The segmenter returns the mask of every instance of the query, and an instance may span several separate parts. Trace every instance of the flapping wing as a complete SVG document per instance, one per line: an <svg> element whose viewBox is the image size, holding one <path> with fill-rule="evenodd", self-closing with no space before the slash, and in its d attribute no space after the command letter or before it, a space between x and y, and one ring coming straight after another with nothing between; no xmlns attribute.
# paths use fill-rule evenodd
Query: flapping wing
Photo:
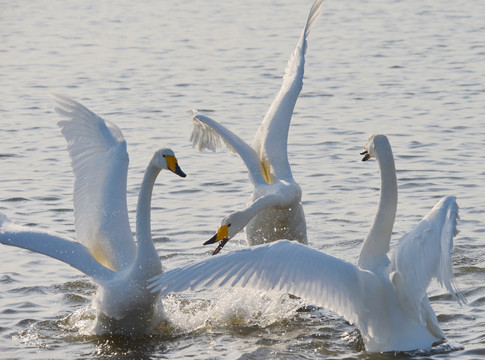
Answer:
<svg viewBox="0 0 485 360"><path fill-rule="evenodd" d="M206 150L215 151L220 147L222 142L232 151L240 156L249 171L250 178L253 184L266 183L262 175L260 163L254 150L244 141L231 131L209 117L199 114L192 109L193 129L191 136L191 140L193 147L200 151Z"/></svg>
<svg viewBox="0 0 485 360"><path fill-rule="evenodd" d="M269 162L273 169L275 175L280 178L287 178L292 177L287 154L287 144L289 128L291 119L296 102L303 85L303 80L305 60L305 54L307 46L307 38L313 25L320 16L323 0L318 0L313 3L300 39L290 58L286 67L282 85L271 105L253 140L252 147L255 149L259 159L263 163Z"/></svg>
<svg viewBox="0 0 485 360"><path fill-rule="evenodd" d="M252 247L220 256L214 256L187 266L165 272L150 280L153 293L160 290L162 294L184 291L188 289L197 290L205 288L232 287L246 287L261 290L272 290L288 292L302 298L311 303L328 308L345 317L349 321L353 323L359 320L357 315L365 310L362 300L364 289L360 288L365 276L370 276L370 273L362 271L352 264L295 242L282 240L273 243Z"/></svg>
<svg viewBox="0 0 485 360"><path fill-rule="evenodd" d="M104 120L80 104L68 98L57 95L52 95L57 104L56 110L60 115L70 119L58 122L62 132L67 141L72 166L75 177L74 192L74 203L75 225L78 240L86 246L94 257L104 265L114 270L120 270L131 264L135 253L135 245L129 223L126 198L128 158L125 141L120 129L114 124Z"/></svg>
<svg viewBox="0 0 485 360"><path fill-rule="evenodd" d="M99 283L114 278L116 273L100 264L91 254L87 248L78 242L46 232L34 231L30 228L17 225L11 222L2 214L0 214L0 243L30 250L42 254L46 255L64 262L79 270L92 278L95 282Z"/></svg>
<svg viewBox="0 0 485 360"><path fill-rule="evenodd" d="M397 248L393 254L392 261L393 273L391 274L393 282L402 281L401 285L396 287L400 301L407 302L418 315L422 297L426 295L426 291L432 278L436 277L440 284L446 288L456 301L462 304L466 301L454 282L453 269L451 259L454 236L458 233L456 225L458 217L458 208L455 197L449 196L442 198L421 221L416 228L401 239ZM408 292L400 292L400 289L407 289L412 296L408 296Z"/></svg>

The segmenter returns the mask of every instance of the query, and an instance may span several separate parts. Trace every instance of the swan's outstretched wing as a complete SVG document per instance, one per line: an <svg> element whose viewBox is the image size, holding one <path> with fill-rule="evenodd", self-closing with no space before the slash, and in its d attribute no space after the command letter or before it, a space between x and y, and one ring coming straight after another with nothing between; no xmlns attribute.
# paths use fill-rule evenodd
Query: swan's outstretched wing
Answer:
<svg viewBox="0 0 485 360"><path fill-rule="evenodd" d="M75 177L74 192L74 210L77 239L86 246L94 257L104 265L114 270L121 270L133 261L135 250L135 245L129 223L126 198L128 158L125 141L119 128L114 124L104 120L80 104L68 98L54 94L53 98L57 103L56 111L61 115L70 119L58 122L62 132L67 141Z"/></svg>
<svg viewBox="0 0 485 360"><path fill-rule="evenodd" d="M400 301L405 303L418 315L422 299L426 294L426 289L434 276L450 293L460 304L466 301L455 285L451 257L454 236L458 233L456 225L458 217L458 208L455 197L449 196L440 200L433 208L421 221L416 228L401 239L397 248L393 254L392 261L393 272L391 278L396 287Z"/></svg>
<svg viewBox="0 0 485 360"><path fill-rule="evenodd" d="M18 225L11 222L2 214L0 214L0 243L30 250L42 254L46 255L64 262L79 270L92 278L95 282L99 283L114 278L116 273L100 264L90 253L87 248L78 242L52 234L46 232L34 231L30 228Z"/></svg>
<svg viewBox="0 0 485 360"><path fill-rule="evenodd" d="M266 183L263 177L260 164L257 156L254 150L244 141L228 129L212 119L206 116L198 114L195 110L192 110L193 126L193 130L191 136L191 140L193 147L200 151L207 149L215 152L221 145L221 140L225 143L228 148L240 156L248 169L250 178L253 184Z"/></svg>
<svg viewBox="0 0 485 360"><path fill-rule="evenodd" d="M205 288L232 287L245 287L262 290L272 290L289 292L317 305L326 307L338 313L354 324L358 321L358 315L366 311L363 299L367 290L361 286L371 273L360 270L352 264L297 243L285 240L281 240L273 243L252 247L223 255L209 258L190 265L165 272L151 279L149 287L154 291L161 290L163 295L173 291L178 292L188 289L197 290Z"/></svg>
<svg viewBox="0 0 485 360"><path fill-rule="evenodd" d="M287 144L289 128L291 119L296 102L303 85L303 81L305 58L305 54L307 46L307 38L313 25L320 16L323 0L316 0L312 6L300 39L290 58L286 67L282 85L278 93L272 103L254 138L252 145L262 163L268 162L273 168L274 174L280 178L291 178L291 171L288 160L287 153Z"/></svg>

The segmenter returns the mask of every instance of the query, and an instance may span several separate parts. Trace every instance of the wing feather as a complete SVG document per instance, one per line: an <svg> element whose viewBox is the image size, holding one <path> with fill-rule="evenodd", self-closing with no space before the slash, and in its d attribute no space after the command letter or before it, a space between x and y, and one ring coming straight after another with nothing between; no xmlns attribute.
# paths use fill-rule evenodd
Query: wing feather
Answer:
<svg viewBox="0 0 485 360"><path fill-rule="evenodd" d="M214 257L163 273L149 280L153 292L161 290L162 294L187 290L199 290L204 288L233 287L243 287L269 291L272 290L289 292L319 306L323 306L334 311L343 316L349 321L355 324L358 320L358 315L366 310L361 301L364 289L360 286L363 277L372 275L368 272L360 270L354 265L301 244L284 240L252 247L220 256Z"/></svg>
<svg viewBox="0 0 485 360"><path fill-rule="evenodd" d="M456 225L458 217L458 208L455 197L447 196L440 200L433 208L421 221L416 228L401 239L397 248L393 254L392 261L393 274L392 279L394 284L400 283L396 288L400 301L406 303L411 308L414 315L420 318L420 310L421 302L432 278L436 277L440 284L460 303L467 302L455 284L451 259L454 236L458 233Z"/></svg>
<svg viewBox="0 0 485 360"><path fill-rule="evenodd" d="M80 104L68 98L57 95L51 95L57 104L56 111L68 120L60 121L59 125L68 145L68 149L75 178L74 189L74 212L77 237L102 264L116 270L120 270L127 267L132 262L135 252L135 245L129 223L126 199L127 177L127 172L129 160L126 148L126 143L119 128L114 124L104 120Z"/></svg>
<svg viewBox="0 0 485 360"><path fill-rule="evenodd" d="M234 133L209 117L199 114L192 109L193 129L191 136L191 140L193 147L200 151L207 149L211 151L217 151L221 146L222 141L230 150L239 155L248 169L250 178L253 184L266 183L261 172L261 166L254 150L244 141Z"/></svg>
<svg viewBox="0 0 485 360"><path fill-rule="evenodd" d="M313 3L311 8L301 36L288 62L286 67L282 85L265 116L254 138L252 145L262 163L269 163L273 168L274 174L280 178L288 178L292 176L287 154L287 145L289 128L295 105L303 85L303 80L305 60L305 55L307 47L307 38L311 29L322 12L322 8L323 0L318 0Z"/></svg>
<svg viewBox="0 0 485 360"><path fill-rule="evenodd" d="M48 232L35 231L28 227L17 225L9 221L4 215L0 214L0 243L22 248L46 255L64 262L79 270L92 278L95 282L100 283L112 279L116 276L115 272L102 265L93 257L88 249L80 243Z"/></svg>

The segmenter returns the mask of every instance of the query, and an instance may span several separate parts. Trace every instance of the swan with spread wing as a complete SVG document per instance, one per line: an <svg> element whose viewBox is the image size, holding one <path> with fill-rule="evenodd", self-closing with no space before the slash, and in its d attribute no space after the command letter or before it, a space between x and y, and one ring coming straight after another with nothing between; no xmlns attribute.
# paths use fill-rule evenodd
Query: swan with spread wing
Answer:
<svg viewBox="0 0 485 360"><path fill-rule="evenodd" d="M59 122L62 133L66 139L75 178L74 189L74 210L77 241L52 233L37 231L31 228L14 224L4 215L0 213L0 243L15 246L46 255L64 262L86 274L99 287L94 302L97 314L94 332L129 335L143 334L150 331L162 320L163 310L159 297L146 289L146 281L161 271L161 262L151 237L150 212L152 191L157 176L163 168L182 177L186 176L180 168L172 149L161 149L155 152L146 169L139 194L136 216L136 243L129 225L126 194L127 186L127 173L129 160L125 142L121 130L114 124L104 120L77 102L59 95L51 95L57 103L56 112L69 119Z"/></svg>
<svg viewBox="0 0 485 360"><path fill-rule="evenodd" d="M397 208L397 182L393 155L387 136L380 134L375 134L370 137L363 155L365 160L375 157L380 168L381 188L377 212L370 230L363 243L356 265L301 244L284 240L237 251L165 272L150 280L152 291L166 293L189 289L245 287L263 290L286 291L310 302L337 312L360 330L367 350L373 352L425 349L445 339L426 292L433 277L460 303L464 303L465 299L455 286L451 258L453 239L457 232L458 209L455 197L447 196L440 200L412 231L402 237L389 258L390 241Z"/></svg>
<svg viewBox="0 0 485 360"><path fill-rule="evenodd" d="M252 245L283 239L295 240L307 244L306 222L301 202L302 192L300 187L293 177L288 160L287 149L288 132L294 107L303 85L304 66L308 34L321 13L323 0L316 0L312 6L300 39L288 62L283 79L283 83L258 129L251 146L225 127L208 117L193 111L193 130L191 138L193 145L200 151L207 149L214 151L218 148L222 140L231 150L239 155L248 169L250 180L254 189L245 209L231 214L224 218L217 232L205 245L221 241L213 254L217 254L228 241L245 227L247 242Z"/></svg>

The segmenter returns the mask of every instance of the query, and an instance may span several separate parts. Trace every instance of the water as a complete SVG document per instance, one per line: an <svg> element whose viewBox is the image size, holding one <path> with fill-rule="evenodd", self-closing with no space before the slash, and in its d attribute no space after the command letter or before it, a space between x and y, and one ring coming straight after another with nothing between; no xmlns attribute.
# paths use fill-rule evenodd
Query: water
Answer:
<svg viewBox="0 0 485 360"><path fill-rule="evenodd" d="M2 2L0 14L0 210L16 222L73 236L72 174L67 153L48 92L57 92L74 98L116 124L124 131L131 160L128 181L128 200L132 220L143 171L151 154L160 147L172 147L188 177L183 180L163 173L155 188L152 214L154 238L166 269L209 256L210 250L201 245L216 230L223 216L244 207L251 190L243 163L229 152L196 154L188 140L192 125L187 111L193 107L211 115L249 142L279 87L285 64L297 41L312 1L278 1L212 2L106 1L97 4L73 1ZM397 1L369 0L357 2L327 1L322 16L310 35L304 87L295 110L289 138L289 157L295 177L302 187L310 246L354 262L376 209L379 183L376 161L363 163L359 154L370 132L386 132L392 144L398 171L399 201L394 240L408 232L442 195L456 195L461 209L460 233L455 241L454 262L457 281L470 303L461 308L433 282L429 290L432 305L451 344L426 353L400 354L396 358L444 358L477 359L485 354L484 220L485 96L483 1ZM96 288L81 273L55 260L19 249L2 246L0 270L0 348L2 357L12 359L152 358L337 359L395 358L392 354L377 355L364 352L358 331L335 314L280 294L244 292L207 292L170 296L164 299L168 319L152 336L140 339L100 337L88 332L94 318L90 304ZM241 233L225 247L229 251L247 246Z"/></svg>

